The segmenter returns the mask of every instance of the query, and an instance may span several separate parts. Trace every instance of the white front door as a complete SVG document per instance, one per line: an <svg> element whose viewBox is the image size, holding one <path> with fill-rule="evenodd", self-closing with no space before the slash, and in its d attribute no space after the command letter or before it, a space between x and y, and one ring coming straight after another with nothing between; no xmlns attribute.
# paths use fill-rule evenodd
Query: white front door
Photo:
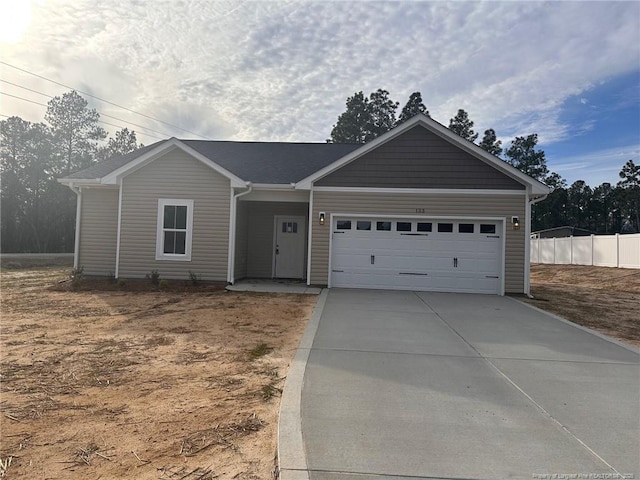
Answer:
<svg viewBox="0 0 640 480"><path fill-rule="evenodd" d="M275 278L289 278L302 279L304 275L305 233L305 217L301 216L275 216L274 274Z"/></svg>

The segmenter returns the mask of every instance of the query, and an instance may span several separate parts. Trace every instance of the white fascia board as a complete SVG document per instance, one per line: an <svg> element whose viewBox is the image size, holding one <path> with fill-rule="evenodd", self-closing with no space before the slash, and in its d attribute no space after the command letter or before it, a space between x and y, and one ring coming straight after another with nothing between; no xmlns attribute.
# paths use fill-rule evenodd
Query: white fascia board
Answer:
<svg viewBox="0 0 640 480"><path fill-rule="evenodd" d="M76 186L80 186L99 185L100 183L100 178L94 179L86 179L64 178L58 178L56 182L69 186L71 185Z"/></svg>
<svg viewBox="0 0 640 480"><path fill-rule="evenodd" d="M273 202L277 201L288 202L301 202L305 203L309 201L309 191L290 189L262 189L254 187L253 191L245 196L242 197L241 201L260 201Z"/></svg>
<svg viewBox="0 0 640 480"><path fill-rule="evenodd" d="M512 190L490 189L449 189L427 188L384 188L362 187L330 187L314 186L313 190L319 192L356 193L393 194L417 194L456 195L516 195L523 196L527 195L527 190Z"/></svg>
<svg viewBox="0 0 640 480"><path fill-rule="evenodd" d="M118 184L113 184L91 183L80 183L74 182L70 185L77 187L82 187L86 189L98 190L115 190L119 188Z"/></svg>
<svg viewBox="0 0 640 480"><path fill-rule="evenodd" d="M155 148L107 175L101 179L101 183L108 184L115 184L123 177L150 163L164 154L176 148L180 149L194 158L230 180L232 187L246 187L246 182L198 152L177 139L172 137L172 138L159 145Z"/></svg>
<svg viewBox="0 0 640 480"><path fill-rule="evenodd" d="M252 183L254 190L295 190L295 184L274 184L256 183Z"/></svg>
<svg viewBox="0 0 640 480"><path fill-rule="evenodd" d="M441 137L479 159L526 186L530 186L533 195L542 195L550 193L550 188L525 174L471 142L464 139L433 119L422 114L418 114L408 121L384 134L331 164L297 183L296 188L305 189L310 189L312 183L335 171L381 145L393 139L417 125L421 126Z"/></svg>

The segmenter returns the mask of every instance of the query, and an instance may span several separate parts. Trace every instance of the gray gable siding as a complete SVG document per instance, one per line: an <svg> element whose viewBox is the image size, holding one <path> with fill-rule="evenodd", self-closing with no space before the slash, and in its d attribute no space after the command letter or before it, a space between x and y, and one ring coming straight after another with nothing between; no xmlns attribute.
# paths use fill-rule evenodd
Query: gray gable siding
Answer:
<svg viewBox="0 0 640 480"><path fill-rule="evenodd" d="M230 184L229 180L180 150L176 149L123 178L119 276L123 278L143 278L153 270L158 270L161 278L178 279L188 279L190 271L201 276L203 280L225 282L227 278L227 266L230 196ZM158 202L160 198L169 199L189 199L194 201L192 252L191 261L155 260Z"/></svg>
<svg viewBox="0 0 640 480"><path fill-rule="evenodd" d="M398 137L369 152L316 182L316 186L390 188L435 188L524 190L525 186L489 165L422 127L416 126Z"/></svg>

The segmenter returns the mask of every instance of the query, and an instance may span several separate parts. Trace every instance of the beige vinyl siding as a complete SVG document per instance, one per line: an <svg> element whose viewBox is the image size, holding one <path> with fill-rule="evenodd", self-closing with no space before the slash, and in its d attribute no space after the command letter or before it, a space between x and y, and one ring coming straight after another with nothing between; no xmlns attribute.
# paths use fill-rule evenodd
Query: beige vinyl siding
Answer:
<svg viewBox="0 0 640 480"><path fill-rule="evenodd" d="M446 140L420 126L416 126L403 134L378 147L316 182L316 186L394 188L428 188L525 190L524 186L512 178L497 170L492 166L453 145Z"/></svg>
<svg viewBox="0 0 640 480"><path fill-rule="evenodd" d="M153 270L158 270L161 278L189 279L189 271L201 276L202 280L226 282L227 275L230 193L230 181L207 166L178 149L174 149L156 160L125 177L123 181L120 257L120 267L119 276L125 278L142 278ZM193 200L193 229L191 261L155 260L158 202L160 198Z"/></svg>
<svg viewBox="0 0 640 480"><path fill-rule="evenodd" d="M246 202L238 201L236 212L236 225L235 248L234 280L241 279L247 277L248 249L248 206Z"/></svg>
<svg viewBox="0 0 640 480"><path fill-rule="evenodd" d="M273 274L274 234L274 217L277 215L308 216L308 204L296 202L267 202L245 201L240 201L248 206L248 244L247 267L247 277L254 278L272 278Z"/></svg>
<svg viewBox="0 0 640 480"><path fill-rule="evenodd" d="M315 223L312 230L311 275L310 284L326 285L328 281L329 251L329 242L331 231L330 217L332 213L368 214L380 216L408 215L433 216L505 217L507 221L505 263L505 289L507 293L524 293L525 228L515 231L510 227L511 216L518 216L523 222L525 218L525 195L508 195L408 194L362 193L346 193L313 191L313 218L317 218L320 211L325 211L328 220L323 227ZM424 213L417 214L415 209L424 209Z"/></svg>
<svg viewBox="0 0 640 480"><path fill-rule="evenodd" d="M82 188L79 255L79 266L83 267L84 274L89 275L105 276L111 274L115 274L116 254L118 202L119 191L115 189L93 188Z"/></svg>

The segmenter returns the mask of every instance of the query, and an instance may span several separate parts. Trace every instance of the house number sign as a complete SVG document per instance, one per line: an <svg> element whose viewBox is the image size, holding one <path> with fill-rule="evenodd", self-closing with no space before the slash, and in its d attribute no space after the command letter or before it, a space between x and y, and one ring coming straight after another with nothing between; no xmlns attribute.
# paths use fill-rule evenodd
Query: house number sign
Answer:
<svg viewBox="0 0 640 480"><path fill-rule="evenodd" d="M425 213L425 209L423 208L416 208L415 211L415 213L421 214Z"/></svg>

